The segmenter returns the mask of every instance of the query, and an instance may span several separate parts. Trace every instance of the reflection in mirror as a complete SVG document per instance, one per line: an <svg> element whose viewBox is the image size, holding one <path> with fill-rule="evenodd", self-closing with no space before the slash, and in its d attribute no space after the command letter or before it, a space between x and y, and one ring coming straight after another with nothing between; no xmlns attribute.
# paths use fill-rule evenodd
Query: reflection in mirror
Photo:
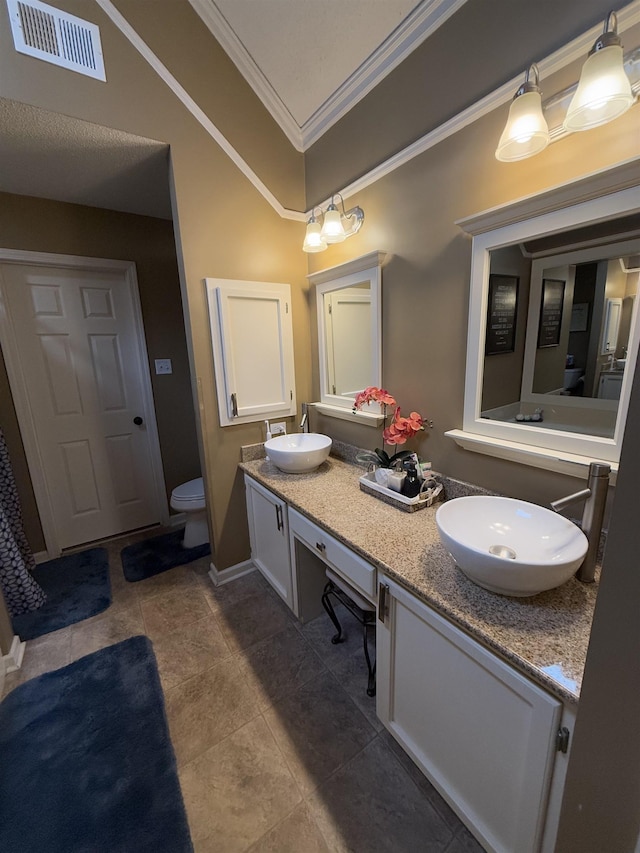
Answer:
<svg viewBox="0 0 640 853"><path fill-rule="evenodd" d="M353 286L323 293L324 330L325 338L324 342L326 365L326 385L324 392L353 400L358 392L371 384L371 366L373 362L371 327L371 286L368 280Z"/></svg>
<svg viewBox="0 0 640 853"><path fill-rule="evenodd" d="M328 408L327 414L338 416L350 415L356 394L371 385L381 386L381 266L386 254L374 252L344 264L309 275L308 279L316 288L319 364L321 397L320 404ZM357 420L368 419L362 412L354 416ZM380 415L377 411L368 414L377 421Z"/></svg>
<svg viewBox="0 0 640 853"><path fill-rule="evenodd" d="M635 304L640 274L638 238L573 251L539 255L534 244L521 244L493 250L491 256L481 416L489 419L612 438L615 430L620 395L630 337L636 323ZM511 349L500 349L501 342L512 340ZM518 299L508 300L515 287L517 281ZM499 294L510 286L512 290L500 298Z"/></svg>

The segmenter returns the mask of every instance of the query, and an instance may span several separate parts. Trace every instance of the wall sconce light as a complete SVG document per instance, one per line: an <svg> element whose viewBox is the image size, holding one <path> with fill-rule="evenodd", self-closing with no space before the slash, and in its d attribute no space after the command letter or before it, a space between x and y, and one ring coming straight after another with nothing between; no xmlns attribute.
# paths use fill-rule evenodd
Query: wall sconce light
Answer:
<svg viewBox="0 0 640 853"><path fill-rule="evenodd" d="M632 106L634 99L630 83L623 66L623 51L621 41L617 33L617 16L612 10L607 17L603 31L594 44L582 69L580 80L564 121L564 129L571 131L582 131L602 125L620 116Z"/></svg>
<svg viewBox="0 0 640 853"><path fill-rule="evenodd" d="M358 206L345 211L344 200L339 192L332 196L331 201L324 213L320 210L320 216L322 216L322 227L316 216L314 208L308 221L303 246L303 252L317 252L324 251L329 244L341 242L359 231L364 221L364 211ZM340 200L342 211L338 210L334 200L338 196Z"/></svg>
<svg viewBox="0 0 640 853"><path fill-rule="evenodd" d="M508 162L526 158L543 150L547 144L569 133L593 128L611 121L626 112L633 104L640 86L640 49L635 49L625 57L617 30L617 16L611 11L606 20L603 33L598 37L583 67L579 82L556 94L541 104L538 67L533 63L526 74L524 84L517 90L510 108L508 120L495 153L497 160Z"/></svg>
<svg viewBox="0 0 640 853"><path fill-rule="evenodd" d="M508 119L495 153L496 158L501 161L508 162L524 159L541 151L548 145L550 137L547 124L542 111L541 91L539 87L539 74L537 65L533 63L526 72L524 83L517 89L510 107ZM533 82L529 79L533 75Z"/></svg>

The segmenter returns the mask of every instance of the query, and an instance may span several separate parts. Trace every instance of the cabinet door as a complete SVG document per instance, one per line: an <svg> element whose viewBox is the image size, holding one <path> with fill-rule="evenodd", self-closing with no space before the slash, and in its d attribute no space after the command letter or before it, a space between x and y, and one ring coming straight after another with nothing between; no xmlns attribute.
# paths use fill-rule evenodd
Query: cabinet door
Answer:
<svg viewBox="0 0 640 853"><path fill-rule="evenodd" d="M292 589L288 531L287 505L262 486L249 478L245 478L246 494L252 560L271 585L287 604L292 607Z"/></svg>
<svg viewBox="0 0 640 853"><path fill-rule="evenodd" d="M265 419L275 415L286 416L296 413L290 288L288 284L234 281L217 279L206 279L220 421L222 426Z"/></svg>
<svg viewBox="0 0 640 853"><path fill-rule="evenodd" d="M387 580L380 581L390 589L384 609L380 601L377 638L377 715L487 849L507 853L526 853L539 850L555 750L555 736L560 722L561 704L401 588Z"/></svg>

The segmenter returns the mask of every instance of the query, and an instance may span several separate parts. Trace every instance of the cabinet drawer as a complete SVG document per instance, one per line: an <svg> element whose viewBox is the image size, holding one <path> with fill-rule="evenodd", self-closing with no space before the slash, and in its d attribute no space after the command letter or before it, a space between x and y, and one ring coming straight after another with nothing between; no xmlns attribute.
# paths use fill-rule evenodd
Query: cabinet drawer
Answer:
<svg viewBox="0 0 640 853"><path fill-rule="evenodd" d="M289 514L290 530L324 561L328 564L374 604L376 599L376 570L368 563L304 516L295 510L290 509Z"/></svg>

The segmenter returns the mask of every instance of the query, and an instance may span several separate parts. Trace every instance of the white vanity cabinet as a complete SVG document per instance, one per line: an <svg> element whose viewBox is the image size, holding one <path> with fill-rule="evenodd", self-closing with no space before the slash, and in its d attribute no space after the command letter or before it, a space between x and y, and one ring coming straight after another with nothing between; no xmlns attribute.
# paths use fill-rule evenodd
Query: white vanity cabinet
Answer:
<svg viewBox="0 0 640 853"><path fill-rule="evenodd" d="M487 849L504 853L535 853L543 843L548 800L556 752L556 740L562 717L562 703L545 692L392 581L381 577L377 629L377 715Z"/></svg>
<svg viewBox="0 0 640 853"><path fill-rule="evenodd" d="M289 548L288 511L287 504L254 480L245 476L246 497L252 560L271 585L287 604L294 610L291 564Z"/></svg>

